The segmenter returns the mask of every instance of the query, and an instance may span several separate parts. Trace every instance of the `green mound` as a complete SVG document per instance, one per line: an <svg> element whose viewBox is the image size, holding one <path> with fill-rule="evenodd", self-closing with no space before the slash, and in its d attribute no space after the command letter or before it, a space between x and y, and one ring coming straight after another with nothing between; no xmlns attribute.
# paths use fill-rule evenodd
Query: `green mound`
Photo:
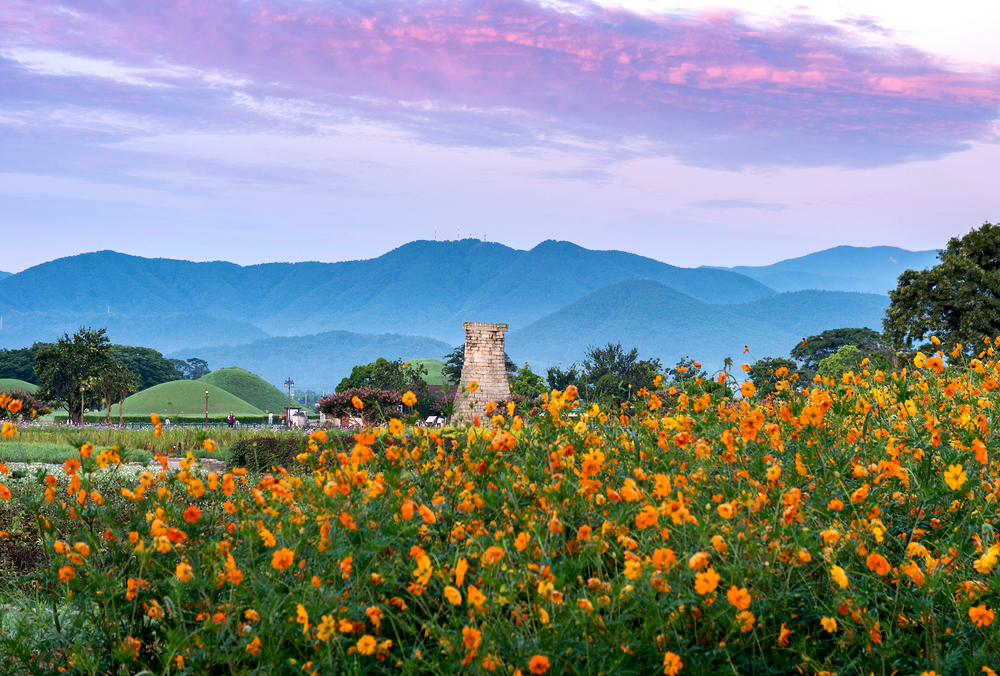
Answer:
<svg viewBox="0 0 1000 676"><path fill-rule="evenodd" d="M161 384L138 393L127 398L124 403L123 415L147 415L154 412L163 417L175 417L181 415L205 415L205 393L208 389L208 411L210 415L227 415L231 411L238 417L242 415L263 415L262 411L218 386L197 381L181 380ZM117 414L118 408L114 405L112 413Z"/></svg>
<svg viewBox="0 0 1000 676"><path fill-rule="evenodd" d="M420 365L427 369L428 375L424 378L428 385L435 385L442 386L447 384L441 370L445 366L445 362L438 359L424 358L419 359L413 359L407 360L406 364Z"/></svg>
<svg viewBox="0 0 1000 676"><path fill-rule="evenodd" d="M255 407L261 411L283 412L288 405L287 395L257 375L238 367L232 367L215 370L199 379L199 382L210 384L222 389Z"/></svg>
<svg viewBox="0 0 1000 676"><path fill-rule="evenodd" d="M38 386L36 385L22 380L10 378L0 378L0 392L8 392L14 390L21 390L33 395L38 390Z"/></svg>

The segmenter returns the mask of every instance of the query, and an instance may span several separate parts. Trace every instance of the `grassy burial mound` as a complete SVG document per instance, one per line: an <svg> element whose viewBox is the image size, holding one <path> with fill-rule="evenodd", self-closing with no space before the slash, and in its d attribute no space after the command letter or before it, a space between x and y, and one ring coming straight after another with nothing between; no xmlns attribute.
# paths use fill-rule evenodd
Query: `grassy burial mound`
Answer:
<svg viewBox="0 0 1000 676"><path fill-rule="evenodd" d="M147 415L153 412L165 417L188 416L205 415L205 390L209 392L208 409L209 415L226 415L231 411L237 416L263 415L263 411L219 387L199 381L181 380L161 384L138 393L127 398L124 403L123 415ZM112 410L115 415L119 412L116 405Z"/></svg>
<svg viewBox="0 0 1000 676"><path fill-rule="evenodd" d="M15 390L21 390L33 395L38 389L37 385L21 380L13 378L0 378L0 392L9 392Z"/></svg>
<svg viewBox="0 0 1000 676"><path fill-rule="evenodd" d="M231 367L216 370L202 377L198 382L209 384L222 389L228 392L261 411L283 412L288 405L287 395L274 386L255 374L239 367Z"/></svg>
<svg viewBox="0 0 1000 676"><path fill-rule="evenodd" d="M442 370L446 363L438 359L426 358L420 359L410 359L406 361L407 364L423 366L427 371L427 375L423 378L428 385L436 385L441 386L446 384L444 376L442 374Z"/></svg>

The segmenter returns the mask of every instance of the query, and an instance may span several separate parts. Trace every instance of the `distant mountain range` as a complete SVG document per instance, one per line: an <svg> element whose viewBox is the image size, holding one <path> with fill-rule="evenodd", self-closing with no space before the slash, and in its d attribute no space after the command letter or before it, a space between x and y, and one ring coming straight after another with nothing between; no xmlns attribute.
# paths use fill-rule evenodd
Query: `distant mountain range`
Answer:
<svg viewBox="0 0 1000 676"><path fill-rule="evenodd" d="M0 279L2 279L11 275L11 273L2 271L0 271Z"/></svg>
<svg viewBox="0 0 1000 676"><path fill-rule="evenodd" d="M535 367L580 360L587 346L619 341L669 365L686 354L713 365L748 343L756 356L782 356L805 335L840 326L879 327L887 291L902 270L933 265L936 251L913 252L892 247L840 247L763 267L681 268L622 251L592 251L567 242L545 241L527 252L468 238L460 241L414 241L372 260L331 263L273 263L246 267L226 262L198 263L166 259L150 259L105 251L58 259L0 279L0 347L21 347L73 332L82 325L107 328L113 342L153 347L171 356L204 358L214 367L241 366L278 385L291 375L302 388L332 388L355 365L382 356L393 358L441 357L464 340L462 321L495 321L510 324L508 351L517 362L530 361Z"/></svg>
<svg viewBox="0 0 1000 676"><path fill-rule="evenodd" d="M744 266L712 269L725 269L748 276L779 292L807 290L830 290L885 294L896 287L898 276L907 269L921 270L936 264L937 250L910 251L896 247L882 246L866 248L840 246L797 258L785 260L768 266Z"/></svg>

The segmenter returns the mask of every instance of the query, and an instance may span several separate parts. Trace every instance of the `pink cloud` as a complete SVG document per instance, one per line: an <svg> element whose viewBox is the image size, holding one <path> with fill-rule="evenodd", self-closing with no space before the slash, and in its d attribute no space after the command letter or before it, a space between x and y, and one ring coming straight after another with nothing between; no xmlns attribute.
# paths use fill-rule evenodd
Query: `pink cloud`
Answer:
<svg viewBox="0 0 1000 676"><path fill-rule="evenodd" d="M930 55L902 45L876 46L865 38L864 27L833 25L795 17L763 27L732 11L650 17L580 2L571 12L520 0L368 2L295 2L279 0L127 3L93 0L9 2L0 11L0 37L6 50L47 50L148 69L167 65L175 70L155 77L176 89L172 106L162 112L174 124L197 126L203 122L191 111L204 105L238 123L243 113L224 102L226 91L252 96L314 101L365 116L392 120L437 143L537 144L558 131L596 140L645 139L656 152L672 153L693 164L885 164L953 152L976 140L991 140L1000 105L1000 72L957 72ZM120 93L94 91L86 105L120 106ZM224 85L207 77L219 73L246 84ZM142 87L129 85L135 106L144 106ZM420 118L411 113L414 103L431 103ZM58 82L45 82L48 98L58 97ZM82 93L67 92L66 103L79 103Z"/></svg>

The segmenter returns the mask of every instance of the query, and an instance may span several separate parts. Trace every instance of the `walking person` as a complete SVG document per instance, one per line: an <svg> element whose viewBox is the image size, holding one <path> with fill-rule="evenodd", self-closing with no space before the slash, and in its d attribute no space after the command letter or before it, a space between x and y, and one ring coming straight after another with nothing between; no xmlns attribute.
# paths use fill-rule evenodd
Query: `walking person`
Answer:
<svg viewBox="0 0 1000 676"><path fill-rule="evenodd" d="M231 411L227 419L227 423L230 428L234 428L235 418L234 413L232 412Z"/></svg>
<svg viewBox="0 0 1000 676"><path fill-rule="evenodd" d="M268 412L268 425L269 427L273 426L273 413L269 411Z"/></svg>

